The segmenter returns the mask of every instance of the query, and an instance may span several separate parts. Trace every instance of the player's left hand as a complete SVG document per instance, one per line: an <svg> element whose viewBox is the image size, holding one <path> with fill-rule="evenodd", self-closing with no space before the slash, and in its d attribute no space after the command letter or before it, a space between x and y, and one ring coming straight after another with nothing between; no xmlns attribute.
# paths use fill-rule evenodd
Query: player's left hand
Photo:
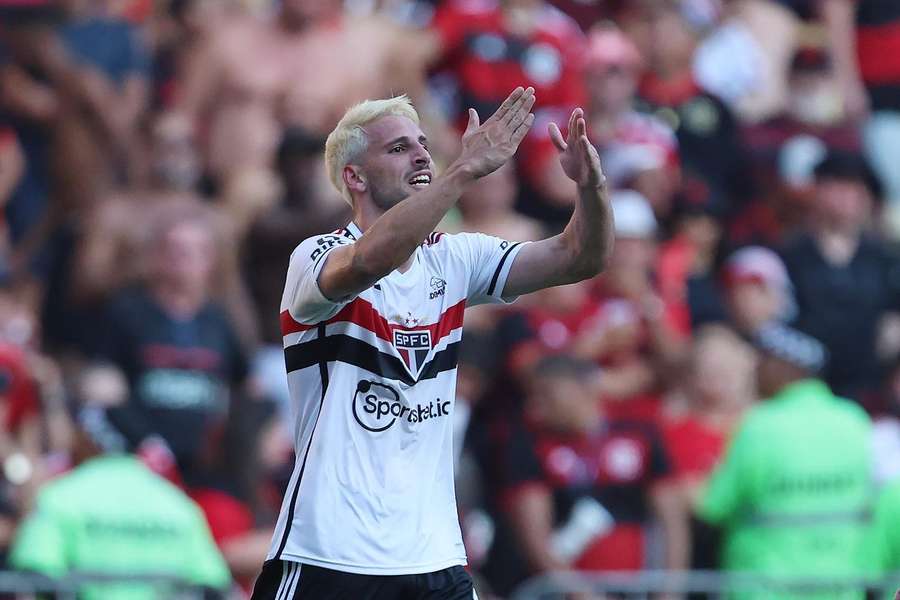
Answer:
<svg viewBox="0 0 900 600"><path fill-rule="evenodd" d="M567 139L564 140L561 131L554 122L549 125L550 138L560 154L560 162L566 175L581 187L590 187L594 188L602 186L606 183L606 178L603 173L598 152L586 135L586 125L582 109L577 107L572 113L569 120Z"/></svg>

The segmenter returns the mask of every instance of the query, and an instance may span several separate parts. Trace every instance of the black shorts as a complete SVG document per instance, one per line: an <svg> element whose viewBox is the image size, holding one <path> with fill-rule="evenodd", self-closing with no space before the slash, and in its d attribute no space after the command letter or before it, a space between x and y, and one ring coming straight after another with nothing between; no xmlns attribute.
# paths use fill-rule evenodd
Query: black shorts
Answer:
<svg viewBox="0 0 900 600"><path fill-rule="evenodd" d="M264 563L263 568L255 584L251 600L477 600L472 579L462 566L456 566L430 573L414 575L365 575L348 573L290 561L270 560Z"/></svg>

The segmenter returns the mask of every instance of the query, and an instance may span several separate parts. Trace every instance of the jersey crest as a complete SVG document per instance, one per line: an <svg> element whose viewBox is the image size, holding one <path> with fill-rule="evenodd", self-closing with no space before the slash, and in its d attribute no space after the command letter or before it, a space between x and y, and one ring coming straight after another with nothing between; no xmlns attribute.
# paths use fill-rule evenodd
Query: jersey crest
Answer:
<svg viewBox="0 0 900 600"><path fill-rule="evenodd" d="M432 340L431 331L427 330L408 331L406 330L393 330L393 339L394 345L412 374L418 373L432 347Z"/></svg>

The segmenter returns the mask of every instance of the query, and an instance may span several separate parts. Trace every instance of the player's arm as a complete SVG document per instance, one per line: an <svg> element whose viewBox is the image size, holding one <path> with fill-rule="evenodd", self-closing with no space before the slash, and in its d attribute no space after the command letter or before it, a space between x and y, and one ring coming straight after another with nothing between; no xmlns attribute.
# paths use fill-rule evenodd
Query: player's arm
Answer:
<svg viewBox="0 0 900 600"><path fill-rule="evenodd" d="M476 112L470 108L468 126L462 138L462 152L443 174L435 178L430 186L394 206L375 221L358 242L335 249L328 256L318 279L319 289L327 298L336 300L357 294L371 286L405 262L457 201L467 185L499 168L512 156L532 124L534 117L530 112L535 100L533 89L516 88L496 112L481 126ZM357 175L348 166L344 171L345 180L350 186Z"/></svg>
<svg viewBox="0 0 900 600"><path fill-rule="evenodd" d="M587 138L585 121L581 109L575 109L570 117L568 140L563 140L560 130L555 124L550 124L550 136L560 154L560 161L566 175L576 183L578 191L573 215L562 234L525 245L516 257L509 274L503 293L505 297L516 296L547 287L572 283L595 276L604 269L612 251L614 238L613 219L606 182L596 150Z"/></svg>

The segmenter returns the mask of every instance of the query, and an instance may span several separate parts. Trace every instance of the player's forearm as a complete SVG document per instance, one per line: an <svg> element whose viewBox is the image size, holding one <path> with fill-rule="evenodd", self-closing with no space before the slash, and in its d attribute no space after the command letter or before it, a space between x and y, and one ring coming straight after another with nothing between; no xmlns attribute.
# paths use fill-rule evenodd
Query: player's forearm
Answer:
<svg viewBox="0 0 900 600"><path fill-rule="evenodd" d="M448 211L458 200L466 186L475 179L461 163L452 163L446 172L438 177L425 189L414 194L387 211L372 224L363 238L354 245L353 267L372 283L385 276L408 260L415 250L434 229Z"/></svg>
<svg viewBox="0 0 900 600"><path fill-rule="evenodd" d="M570 258L564 272L567 280L573 282L593 277L605 269L612 252L614 241L614 221L607 188L605 184L597 187L579 187L574 213L562 235L568 249Z"/></svg>

